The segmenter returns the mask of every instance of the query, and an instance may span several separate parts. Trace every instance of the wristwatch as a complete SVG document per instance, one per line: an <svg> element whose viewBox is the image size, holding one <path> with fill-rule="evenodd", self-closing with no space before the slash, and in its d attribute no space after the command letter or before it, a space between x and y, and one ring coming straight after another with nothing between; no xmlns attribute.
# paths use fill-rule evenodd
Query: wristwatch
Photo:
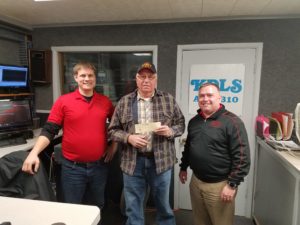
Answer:
<svg viewBox="0 0 300 225"><path fill-rule="evenodd" d="M228 181L228 185L231 187L229 188L236 189L238 186L236 183Z"/></svg>

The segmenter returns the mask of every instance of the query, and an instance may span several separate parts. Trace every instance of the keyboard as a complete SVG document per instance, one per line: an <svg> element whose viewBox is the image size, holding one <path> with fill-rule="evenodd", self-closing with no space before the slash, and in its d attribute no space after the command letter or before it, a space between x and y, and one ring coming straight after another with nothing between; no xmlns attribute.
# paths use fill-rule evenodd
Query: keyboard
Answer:
<svg viewBox="0 0 300 225"><path fill-rule="evenodd" d="M12 138L0 140L0 147L6 147L18 145L25 144L27 143L26 139L23 137L14 137L16 138Z"/></svg>

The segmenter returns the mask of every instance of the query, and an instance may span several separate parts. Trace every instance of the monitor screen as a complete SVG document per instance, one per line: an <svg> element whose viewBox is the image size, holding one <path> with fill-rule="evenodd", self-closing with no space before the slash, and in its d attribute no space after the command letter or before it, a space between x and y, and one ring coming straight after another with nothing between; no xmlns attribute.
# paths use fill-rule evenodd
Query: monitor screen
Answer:
<svg viewBox="0 0 300 225"><path fill-rule="evenodd" d="M1 65L0 66L0 87L7 88L26 88L28 83L28 67L17 66Z"/></svg>
<svg viewBox="0 0 300 225"><path fill-rule="evenodd" d="M3 132L19 130L30 128L31 128L32 124L32 117L30 100L28 99L1 99L0 102L0 132Z"/></svg>

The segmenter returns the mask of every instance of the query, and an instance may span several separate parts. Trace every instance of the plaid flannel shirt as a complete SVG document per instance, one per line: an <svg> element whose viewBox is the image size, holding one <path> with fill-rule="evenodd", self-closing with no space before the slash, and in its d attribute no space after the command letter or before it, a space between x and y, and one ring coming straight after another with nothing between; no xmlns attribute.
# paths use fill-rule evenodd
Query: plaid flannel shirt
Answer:
<svg viewBox="0 0 300 225"><path fill-rule="evenodd" d="M173 167L176 162L176 153L174 143L174 138L182 135L185 128L185 122L184 117L180 109L173 96L167 93L157 90L156 90L152 100L153 100L153 122L161 122L162 125L167 125L172 129L173 133L172 137L166 137L153 134L152 149L154 153L157 175ZM134 133L136 120L135 122L133 106L137 100L137 91L135 91L121 98L117 105L108 129L109 135L112 140L119 142L123 144L122 149L121 168L123 172L133 176L136 164L137 149L130 145L127 141L129 135Z"/></svg>

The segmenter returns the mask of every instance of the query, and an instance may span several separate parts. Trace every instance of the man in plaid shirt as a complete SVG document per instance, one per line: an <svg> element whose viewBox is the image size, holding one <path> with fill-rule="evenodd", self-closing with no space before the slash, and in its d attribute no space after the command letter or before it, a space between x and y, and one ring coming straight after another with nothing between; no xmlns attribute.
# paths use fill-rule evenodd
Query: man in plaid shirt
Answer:
<svg viewBox="0 0 300 225"><path fill-rule="evenodd" d="M185 122L184 117L180 109L173 96L169 94L156 89L157 83L157 75L155 66L151 63L145 62L139 68L136 75L137 90L125 96L118 102L108 130L112 140L122 143L122 151L121 168L123 172L124 192L126 207L127 220L126 225L144 225L144 214L143 203L148 185L150 186L157 211L156 222L159 225L176 225L174 215L169 203L169 192L171 179L172 169L176 161L174 138L183 134L185 127ZM140 132L139 127L143 126L144 132Z"/></svg>

